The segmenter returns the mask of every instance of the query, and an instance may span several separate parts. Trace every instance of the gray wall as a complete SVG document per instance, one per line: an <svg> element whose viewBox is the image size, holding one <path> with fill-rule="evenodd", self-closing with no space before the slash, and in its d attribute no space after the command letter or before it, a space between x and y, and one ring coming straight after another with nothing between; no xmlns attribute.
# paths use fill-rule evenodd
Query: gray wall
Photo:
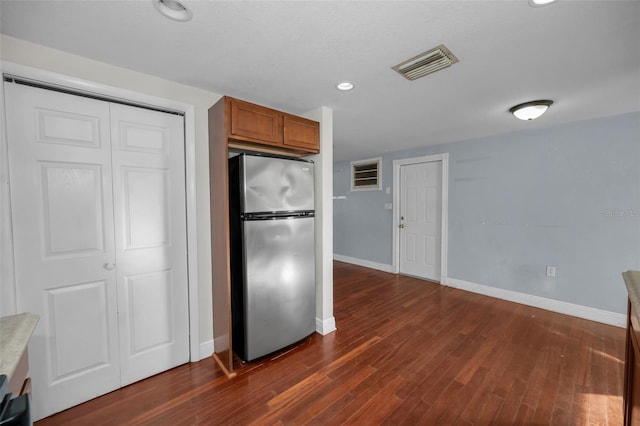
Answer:
<svg viewBox="0 0 640 426"><path fill-rule="evenodd" d="M383 191L350 192L349 162L334 164L334 196L346 195L347 200L334 200L334 254L385 264L392 264L392 210L384 210L384 203L392 203L392 193L385 194L388 186L393 193L392 160L446 152L450 153L449 196L449 277L471 282L620 313L626 313L626 292L620 273L629 269L640 269L640 112L556 126L544 129L530 130L389 154L383 157L382 173ZM546 265L557 266L556 278L546 277Z"/></svg>

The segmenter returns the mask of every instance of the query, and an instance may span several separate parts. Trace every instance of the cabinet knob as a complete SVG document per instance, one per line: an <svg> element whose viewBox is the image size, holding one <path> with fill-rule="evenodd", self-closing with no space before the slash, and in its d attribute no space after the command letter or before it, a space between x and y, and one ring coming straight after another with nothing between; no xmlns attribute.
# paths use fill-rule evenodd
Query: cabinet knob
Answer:
<svg viewBox="0 0 640 426"><path fill-rule="evenodd" d="M113 270L115 268L115 264L111 263L104 263L103 265L104 269L109 270Z"/></svg>
<svg viewBox="0 0 640 426"><path fill-rule="evenodd" d="M400 229L404 229L405 225L404 224L400 224L399 227Z"/></svg>

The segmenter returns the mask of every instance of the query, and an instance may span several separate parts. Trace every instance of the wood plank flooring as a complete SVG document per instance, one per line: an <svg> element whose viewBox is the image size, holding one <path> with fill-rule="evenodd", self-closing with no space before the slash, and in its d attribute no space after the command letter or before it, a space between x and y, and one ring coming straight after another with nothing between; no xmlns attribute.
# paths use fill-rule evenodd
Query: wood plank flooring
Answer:
<svg viewBox="0 0 640 426"><path fill-rule="evenodd" d="M37 426L56 425L231 425L295 425L368 424L447 425L621 425L624 352L624 329L614 327L474 294L424 281L336 262L334 268L334 310L338 331L325 336L315 334L298 345L263 361L242 367L236 379L228 380L210 359L182 366L111 393L38 422Z"/></svg>

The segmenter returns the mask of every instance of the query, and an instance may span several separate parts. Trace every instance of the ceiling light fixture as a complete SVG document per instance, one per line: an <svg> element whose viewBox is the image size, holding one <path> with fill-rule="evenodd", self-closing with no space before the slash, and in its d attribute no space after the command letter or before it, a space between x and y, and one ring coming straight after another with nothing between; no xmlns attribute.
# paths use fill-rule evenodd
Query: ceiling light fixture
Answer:
<svg viewBox="0 0 640 426"><path fill-rule="evenodd" d="M526 121L535 119L539 117L546 112L546 111L554 102L550 100L537 100L516 105L508 110L517 118L521 120L526 120Z"/></svg>
<svg viewBox="0 0 640 426"><path fill-rule="evenodd" d="M349 91L353 89L354 88L354 84L353 83L348 81L343 81L345 82L341 82L336 85L336 88L341 91Z"/></svg>
<svg viewBox="0 0 640 426"><path fill-rule="evenodd" d="M547 5L556 1L558 0L529 0L529 5L533 7L539 7Z"/></svg>
<svg viewBox="0 0 640 426"><path fill-rule="evenodd" d="M177 0L151 0L154 6L158 12L170 19L183 22L188 21L192 18L192 13L181 1Z"/></svg>

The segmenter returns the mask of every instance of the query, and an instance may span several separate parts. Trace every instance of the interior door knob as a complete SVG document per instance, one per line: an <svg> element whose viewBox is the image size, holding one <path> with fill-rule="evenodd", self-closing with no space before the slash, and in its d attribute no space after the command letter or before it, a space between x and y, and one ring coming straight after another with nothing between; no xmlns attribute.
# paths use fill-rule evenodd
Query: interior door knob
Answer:
<svg viewBox="0 0 640 426"><path fill-rule="evenodd" d="M404 229L405 225L404 224L400 224L399 227L400 229Z"/></svg>
<svg viewBox="0 0 640 426"><path fill-rule="evenodd" d="M103 265L104 269L109 270L113 270L115 268L115 264L111 263L104 263Z"/></svg>

